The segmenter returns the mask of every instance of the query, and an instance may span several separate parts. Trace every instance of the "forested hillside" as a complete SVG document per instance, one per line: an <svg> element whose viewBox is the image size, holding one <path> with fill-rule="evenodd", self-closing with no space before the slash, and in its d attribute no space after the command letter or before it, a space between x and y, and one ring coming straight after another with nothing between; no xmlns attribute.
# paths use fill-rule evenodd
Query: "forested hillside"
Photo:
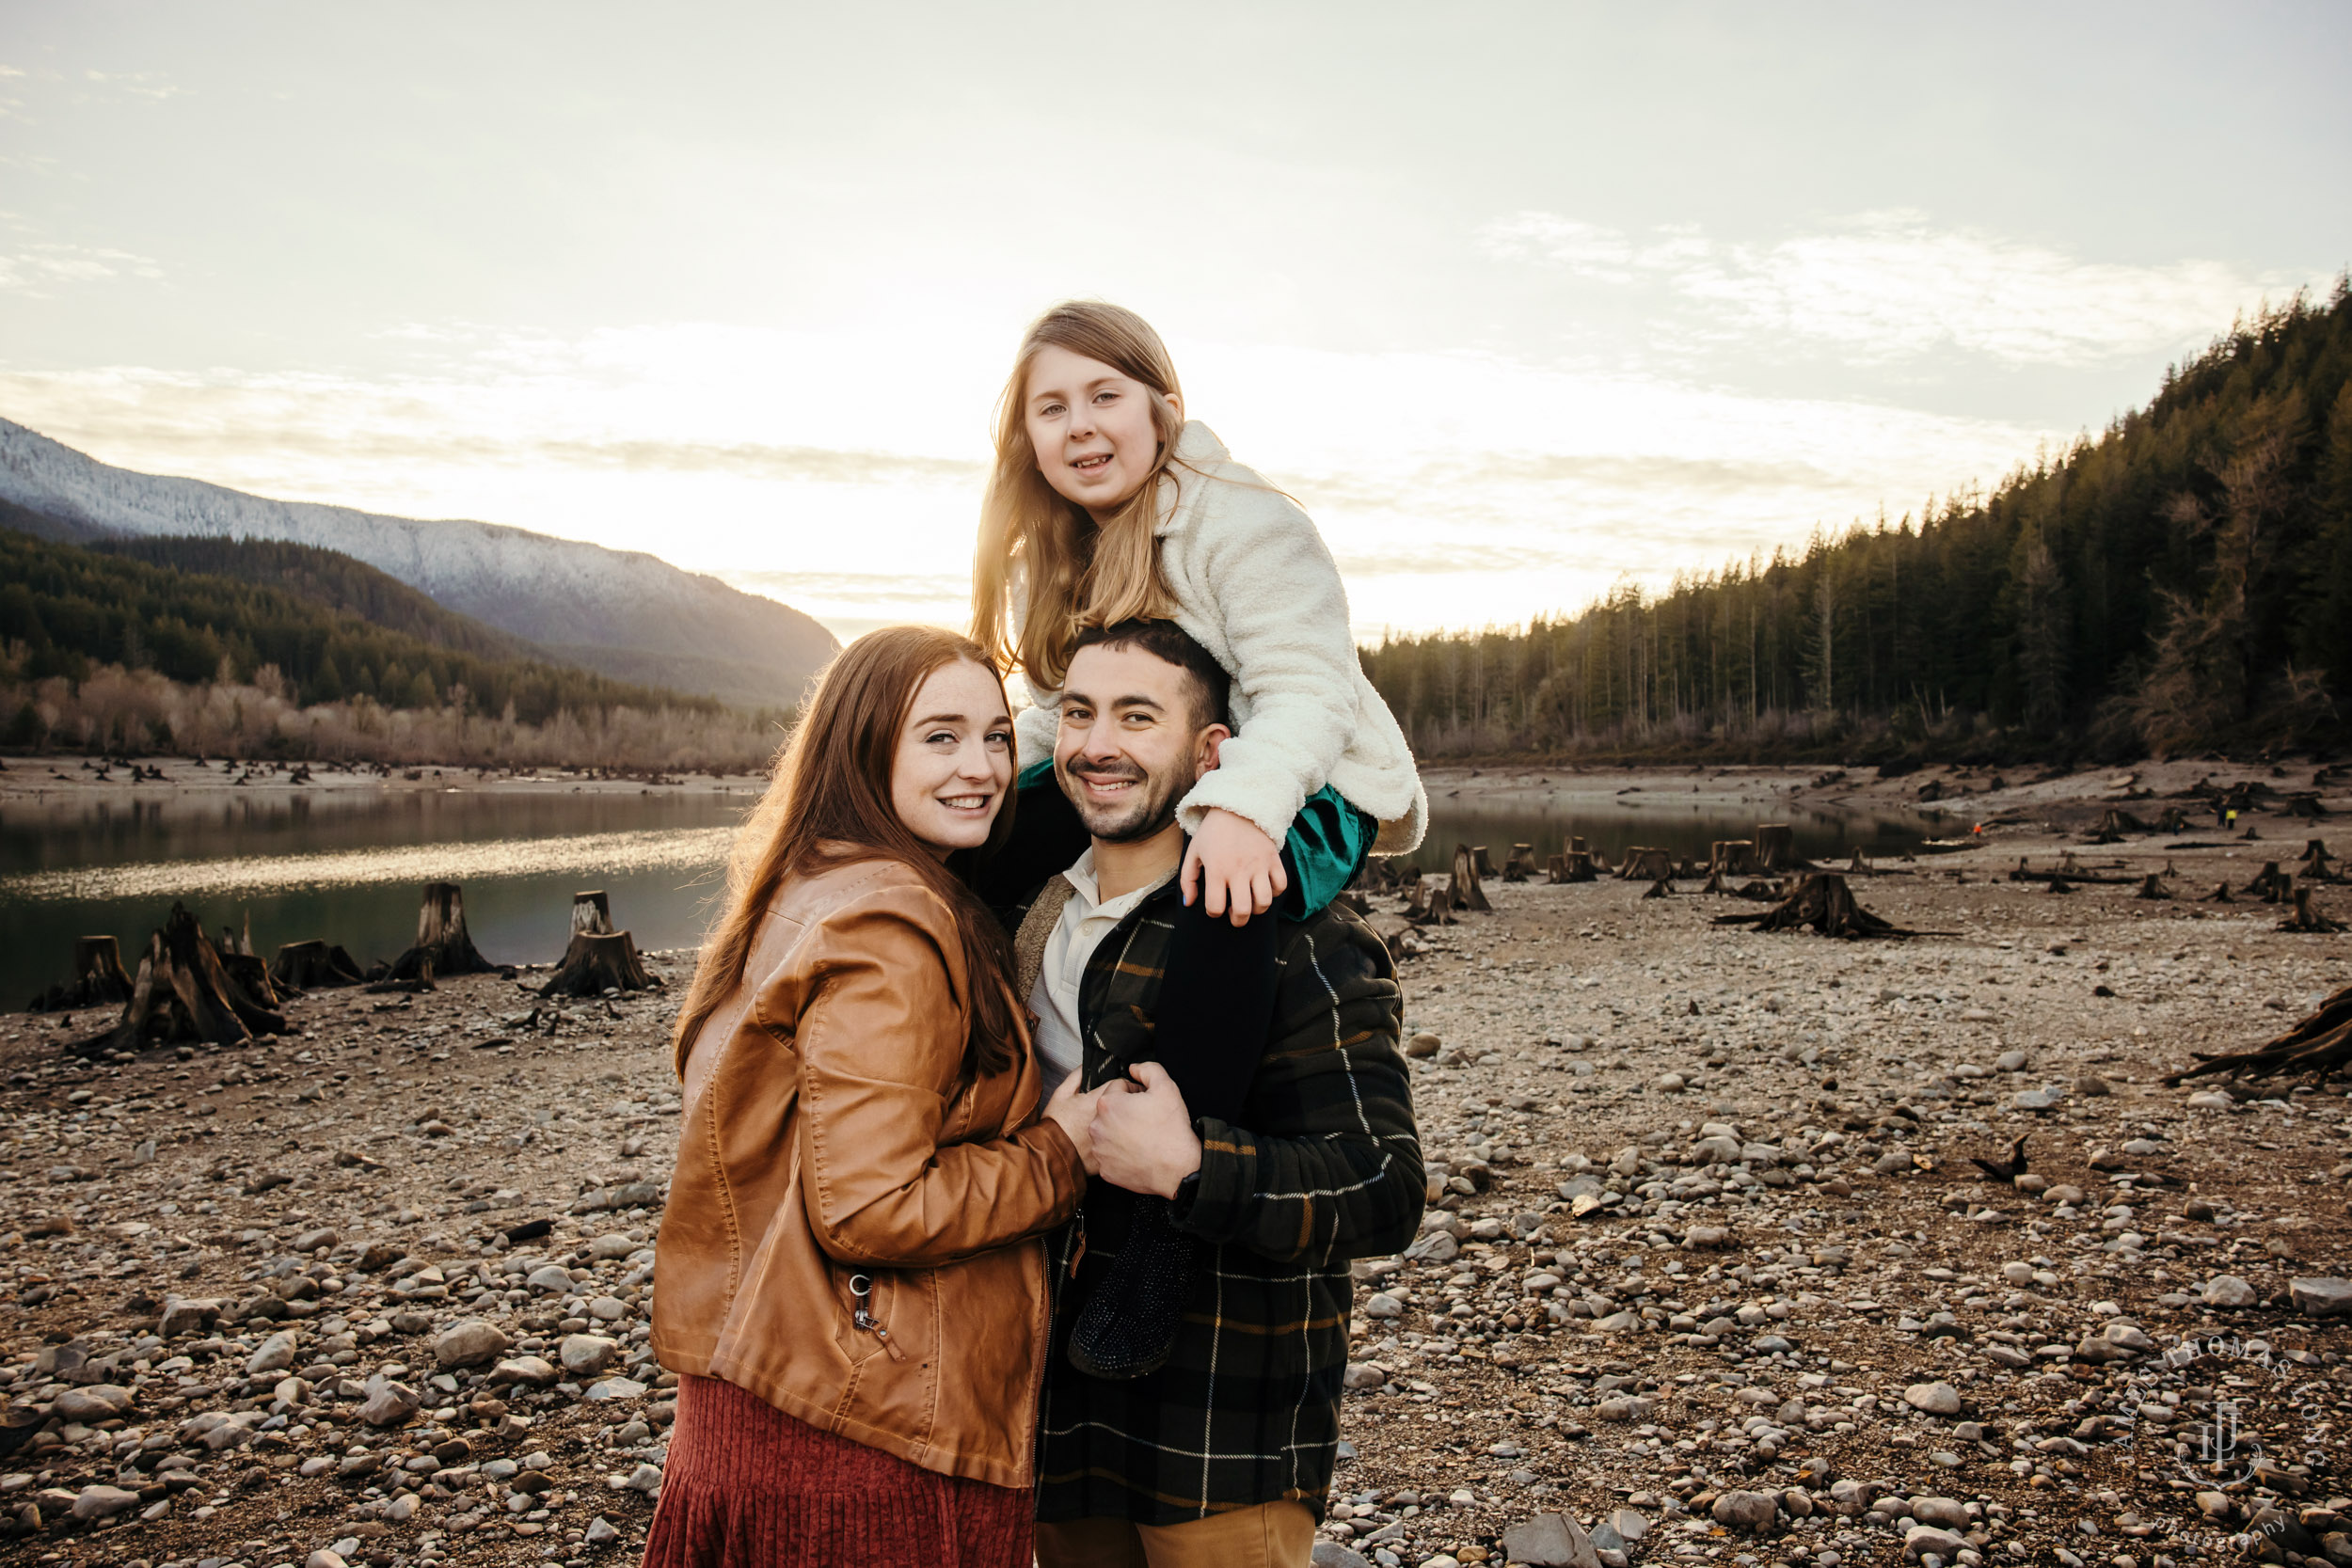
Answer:
<svg viewBox="0 0 2352 1568"><path fill-rule="evenodd" d="M361 565L326 552L289 545L240 546L207 540L122 541L96 548L41 540L0 528L0 645L16 681L81 680L103 666L153 671L174 682L247 683L272 666L292 701L306 705L362 696L388 709L444 707L536 724L564 710L588 715L618 707L716 714L718 702L622 683L587 672L508 654L522 645L439 608ZM129 557L142 555L199 564L222 551L259 551L245 560L257 572L294 576L354 608L336 609L286 588ZM369 609L380 610L405 631L362 618Z"/></svg>
<svg viewBox="0 0 2352 1568"><path fill-rule="evenodd" d="M2352 686L2352 297L2342 278L2325 305L2299 299L2239 326L2167 377L2154 402L1985 495L1957 495L1914 517L1817 535L1806 548L1683 578L1658 595L1625 587L1581 612L1506 629L1392 639L1364 654L1365 667L1423 755L1538 753L1744 759L1882 759L1907 755L2080 757L2344 746Z"/></svg>

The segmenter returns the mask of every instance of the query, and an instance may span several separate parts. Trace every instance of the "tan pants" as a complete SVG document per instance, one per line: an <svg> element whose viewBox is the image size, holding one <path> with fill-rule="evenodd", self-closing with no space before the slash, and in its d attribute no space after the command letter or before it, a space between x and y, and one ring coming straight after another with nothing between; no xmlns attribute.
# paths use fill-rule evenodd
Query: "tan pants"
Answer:
<svg viewBox="0 0 2352 1568"><path fill-rule="evenodd" d="M1169 1526L1140 1526L1122 1519L1094 1518L1038 1526L1036 1553L1039 1568L1309 1568L1316 1531L1312 1514L1303 1504L1274 1502Z"/></svg>

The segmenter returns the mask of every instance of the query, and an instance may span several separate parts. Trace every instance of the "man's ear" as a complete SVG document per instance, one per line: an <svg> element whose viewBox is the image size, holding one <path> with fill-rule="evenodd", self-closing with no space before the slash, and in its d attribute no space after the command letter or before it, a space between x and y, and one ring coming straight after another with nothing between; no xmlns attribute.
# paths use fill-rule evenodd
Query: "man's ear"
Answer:
<svg viewBox="0 0 2352 1568"><path fill-rule="evenodd" d="M1213 724L1201 731L1197 743L1197 771L1205 772L1217 768L1222 742L1231 737L1232 732L1226 725Z"/></svg>

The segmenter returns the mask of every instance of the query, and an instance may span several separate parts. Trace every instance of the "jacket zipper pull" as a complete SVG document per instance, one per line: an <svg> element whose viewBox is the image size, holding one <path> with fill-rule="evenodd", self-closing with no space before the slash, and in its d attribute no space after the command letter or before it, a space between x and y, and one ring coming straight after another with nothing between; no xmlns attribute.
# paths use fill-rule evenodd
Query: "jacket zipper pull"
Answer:
<svg viewBox="0 0 2352 1568"><path fill-rule="evenodd" d="M904 1362L907 1356L896 1344L888 1331L869 1311L871 1282L869 1275L855 1273L850 1282L855 1304L853 1314L853 1324L857 1329L872 1333L895 1361Z"/></svg>
<svg viewBox="0 0 2352 1568"><path fill-rule="evenodd" d="M1082 1259L1087 1250L1087 1239L1083 1212L1075 1215L1074 1243L1069 1260L1067 1277L1074 1281Z"/></svg>

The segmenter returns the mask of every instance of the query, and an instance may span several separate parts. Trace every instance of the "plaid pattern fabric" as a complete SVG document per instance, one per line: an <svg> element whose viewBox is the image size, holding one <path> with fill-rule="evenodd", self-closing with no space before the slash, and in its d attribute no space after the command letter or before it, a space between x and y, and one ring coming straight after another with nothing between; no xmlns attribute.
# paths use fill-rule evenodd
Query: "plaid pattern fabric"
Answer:
<svg viewBox="0 0 2352 1568"><path fill-rule="evenodd" d="M1337 907L1282 927L1276 1022L1239 1127L1206 1118L1196 1123L1205 1156L1188 1208L1179 1199L1179 1224L1207 1243L1205 1275L1167 1367L1144 1379L1109 1383L1079 1373L1066 1358L1067 1338L1088 1290L1122 1239L1088 1223L1095 1193L1055 1245L1061 1287L1040 1423L1039 1517L1046 1522L1106 1516L1162 1526L1273 1501L1300 1501L1321 1517L1335 1462L1354 1259L1395 1253L1413 1238L1424 1202L1424 1179L1399 1038L1402 1002L1387 949L1359 916ZM1133 911L1096 949L1081 987L1082 1087L1092 1088L1152 1055L1152 1020L1179 892L1173 883ZM1041 934L1026 928L1059 912L1047 898L1025 925L1018 950L1042 949Z"/></svg>

